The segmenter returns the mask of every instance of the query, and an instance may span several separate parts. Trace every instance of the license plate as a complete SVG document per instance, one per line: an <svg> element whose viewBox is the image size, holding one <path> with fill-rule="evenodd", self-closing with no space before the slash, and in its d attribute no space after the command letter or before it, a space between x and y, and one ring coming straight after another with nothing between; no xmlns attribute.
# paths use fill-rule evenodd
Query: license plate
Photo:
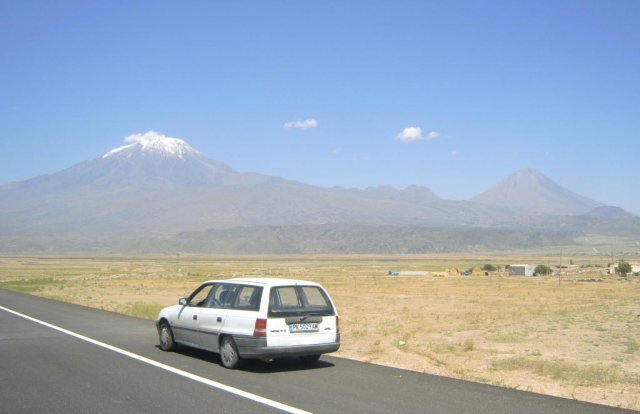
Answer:
<svg viewBox="0 0 640 414"><path fill-rule="evenodd" d="M319 324L317 323L299 323L295 324L290 324L289 327L289 332L291 333L308 332L318 332L319 330Z"/></svg>

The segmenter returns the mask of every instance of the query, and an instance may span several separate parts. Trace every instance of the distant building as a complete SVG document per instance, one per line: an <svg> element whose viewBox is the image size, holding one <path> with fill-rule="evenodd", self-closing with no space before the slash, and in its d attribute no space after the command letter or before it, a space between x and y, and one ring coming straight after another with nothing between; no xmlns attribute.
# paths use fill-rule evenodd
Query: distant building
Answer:
<svg viewBox="0 0 640 414"><path fill-rule="evenodd" d="M631 275L636 275L640 274L640 263L634 262L628 262L631 266ZM609 264L609 274L617 274L618 270L618 267L619 263L614 263L616 264Z"/></svg>
<svg viewBox="0 0 640 414"><path fill-rule="evenodd" d="M509 276L533 276L534 274L535 266L530 265L526 264L515 264L509 266Z"/></svg>
<svg viewBox="0 0 640 414"><path fill-rule="evenodd" d="M389 276L427 276L429 272L423 271L407 271L393 270L389 270L388 273Z"/></svg>

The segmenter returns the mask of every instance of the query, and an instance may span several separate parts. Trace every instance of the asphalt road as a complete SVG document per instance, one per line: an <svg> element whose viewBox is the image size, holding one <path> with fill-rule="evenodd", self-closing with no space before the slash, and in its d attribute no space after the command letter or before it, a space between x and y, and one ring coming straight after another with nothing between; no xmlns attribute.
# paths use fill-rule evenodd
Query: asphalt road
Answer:
<svg viewBox="0 0 640 414"><path fill-rule="evenodd" d="M298 410L319 413L564 413L615 413L630 412L609 407L446 378L326 356L315 367L303 366L294 359L267 363L250 360L241 371L223 369L216 354L185 349L172 353L163 352L157 348L157 334L153 322L7 291L0 291L0 413L179 413L266 413ZM25 316L54 325L46 326ZM60 332L61 328L72 332Z"/></svg>

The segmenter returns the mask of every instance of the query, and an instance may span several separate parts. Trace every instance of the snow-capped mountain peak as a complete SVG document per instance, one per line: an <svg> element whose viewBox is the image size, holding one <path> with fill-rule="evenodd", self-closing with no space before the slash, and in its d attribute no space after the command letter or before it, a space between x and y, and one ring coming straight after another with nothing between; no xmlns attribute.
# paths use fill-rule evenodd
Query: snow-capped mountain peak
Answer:
<svg viewBox="0 0 640 414"><path fill-rule="evenodd" d="M157 132L151 130L142 134L133 134L126 137L124 141L127 145L115 148L106 153L102 158L107 158L119 154L127 157L131 157L133 153L137 152L158 154L171 157L175 157L183 159L186 154L200 154L184 140L177 138L169 137Z"/></svg>

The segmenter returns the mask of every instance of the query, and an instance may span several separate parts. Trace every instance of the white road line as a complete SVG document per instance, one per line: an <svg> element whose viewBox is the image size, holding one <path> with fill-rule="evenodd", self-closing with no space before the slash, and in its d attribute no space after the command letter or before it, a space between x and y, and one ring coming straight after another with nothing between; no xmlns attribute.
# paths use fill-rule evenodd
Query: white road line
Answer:
<svg viewBox="0 0 640 414"><path fill-rule="evenodd" d="M46 322L37 319L2 306L0 306L1 309L7 312L79 339L104 348L142 362L162 369L184 377L227 392L282 411L294 414L312 414L306 411L248 392L196 375L133 353L99 341Z"/></svg>

